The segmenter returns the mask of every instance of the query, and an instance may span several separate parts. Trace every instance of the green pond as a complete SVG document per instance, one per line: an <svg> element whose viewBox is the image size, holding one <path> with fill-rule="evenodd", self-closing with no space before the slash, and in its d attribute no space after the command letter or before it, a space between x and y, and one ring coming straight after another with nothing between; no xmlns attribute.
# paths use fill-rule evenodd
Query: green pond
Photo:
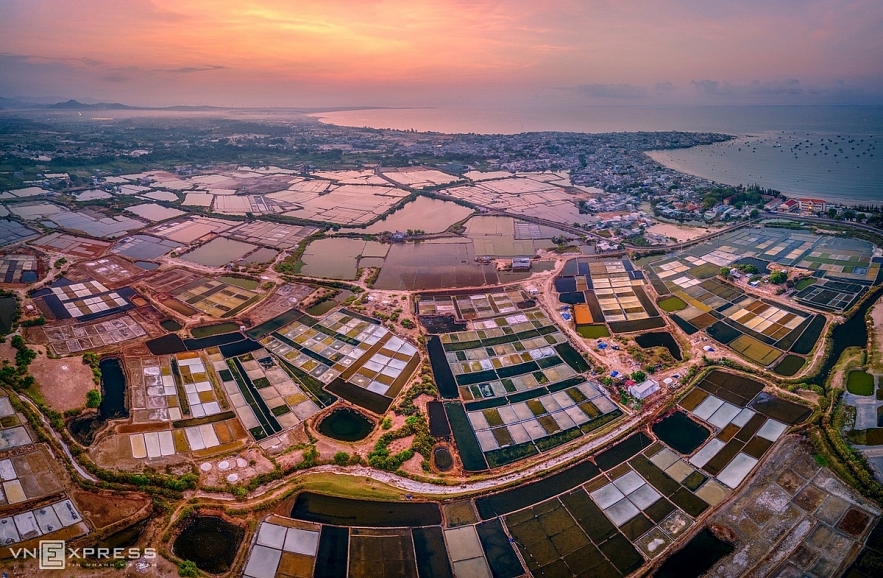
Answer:
<svg viewBox="0 0 883 578"><path fill-rule="evenodd" d="M854 370L849 373L847 379L847 390L851 393L856 395L867 396L873 395L874 391L874 376L864 371L858 370Z"/></svg>
<svg viewBox="0 0 883 578"><path fill-rule="evenodd" d="M160 322L160 326L167 331L172 332L178 331L178 330L182 329L182 325L176 321L172 319L166 319Z"/></svg>
<svg viewBox="0 0 883 578"><path fill-rule="evenodd" d="M326 299L306 309L306 313L312 316L321 316L335 308L338 304L337 300L330 299Z"/></svg>
<svg viewBox="0 0 883 578"><path fill-rule="evenodd" d="M196 339L232 332L239 330L239 325L235 323L222 323L218 324L199 327L191 329L191 335Z"/></svg>
<svg viewBox="0 0 883 578"><path fill-rule="evenodd" d="M472 214L472 210L449 201L445 201L424 197L418 197L415 201L408 203L394 213L364 229L357 229L368 233L374 233L404 231L411 229L418 229L428 233L436 233L444 231L453 224L462 220Z"/></svg>

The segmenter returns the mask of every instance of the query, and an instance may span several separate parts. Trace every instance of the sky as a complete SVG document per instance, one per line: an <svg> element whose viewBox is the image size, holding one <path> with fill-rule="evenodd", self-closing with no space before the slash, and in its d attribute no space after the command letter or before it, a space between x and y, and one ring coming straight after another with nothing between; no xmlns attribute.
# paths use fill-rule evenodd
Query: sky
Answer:
<svg viewBox="0 0 883 578"><path fill-rule="evenodd" d="M414 106L491 103L514 107L535 104L883 104L883 3L876 0L347 0L1 0L0 5L0 97L119 102L142 106L195 105L275 107Z"/></svg>

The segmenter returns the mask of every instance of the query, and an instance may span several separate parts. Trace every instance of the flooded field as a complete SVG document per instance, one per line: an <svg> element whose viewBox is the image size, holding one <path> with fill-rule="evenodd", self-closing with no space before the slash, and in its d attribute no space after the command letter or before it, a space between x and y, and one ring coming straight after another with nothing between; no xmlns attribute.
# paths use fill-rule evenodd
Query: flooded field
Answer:
<svg viewBox="0 0 883 578"><path fill-rule="evenodd" d="M209 267L220 267L226 264L237 260L257 248L257 246L239 241L219 237L179 257L183 260Z"/></svg>
<svg viewBox="0 0 883 578"><path fill-rule="evenodd" d="M302 258L303 264L301 273L308 276L350 280L355 279L357 272L359 257L384 257L389 249L389 245L359 239L339 238L322 238L309 244Z"/></svg>
<svg viewBox="0 0 883 578"><path fill-rule="evenodd" d="M424 197L419 197L414 201L407 204L394 213L364 229L357 229L368 233L374 233L404 231L411 229L418 229L428 233L436 233L444 231L451 225L468 217L473 211L456 203Z"/></svg>
<svg viewBox="0 0 883 578"><path fill-rule="evenodd" d="M416 290L478 286L499 283L499 277L493 265L482 265L475 262L475 255L472 242L430 242L415 244L397 244L392 246L375 285L378 289L395 290Z"/></svg>

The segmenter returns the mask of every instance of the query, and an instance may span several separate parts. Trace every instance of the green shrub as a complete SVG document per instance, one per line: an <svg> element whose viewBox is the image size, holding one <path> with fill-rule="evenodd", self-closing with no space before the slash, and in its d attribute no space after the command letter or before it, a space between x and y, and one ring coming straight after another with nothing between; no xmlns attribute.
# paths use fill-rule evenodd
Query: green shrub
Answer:
<svg viewBox="0 0 883 578"><path fill-rule="evenodd" d="M180 577L185 578L195 578L199 576L199 570L194 561L188 560L184 560L178 564L178 573Z"/></svg>
<svg viewBox="0 0 883 578"><path fill-rule="evenodd" d="M101 392L96 389L90 389L86 394L86 408L97 408L100 406L102 399Z"/></svg>

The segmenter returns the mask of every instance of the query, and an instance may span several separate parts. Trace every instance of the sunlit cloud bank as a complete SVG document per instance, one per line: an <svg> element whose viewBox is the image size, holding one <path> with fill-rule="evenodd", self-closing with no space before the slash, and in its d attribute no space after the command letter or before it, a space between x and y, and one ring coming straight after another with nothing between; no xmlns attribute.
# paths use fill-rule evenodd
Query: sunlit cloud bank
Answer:
<svg viewBox="0 0 883 578"><path fill-rule="evenodd" d="M632 2L491 0L487 1L373 0L265 0L261 1L197 0L5 0L0 10L0 96L46 95L123 101L146 105L205 104L233 106L428 105L476 101L525 102L542 96L555 102L628 103L741 103L883 102L883 76L878 55L883 54L883 13L877 0L802 0L774 3L751 0L735 3L682 0Z"/></svg>

